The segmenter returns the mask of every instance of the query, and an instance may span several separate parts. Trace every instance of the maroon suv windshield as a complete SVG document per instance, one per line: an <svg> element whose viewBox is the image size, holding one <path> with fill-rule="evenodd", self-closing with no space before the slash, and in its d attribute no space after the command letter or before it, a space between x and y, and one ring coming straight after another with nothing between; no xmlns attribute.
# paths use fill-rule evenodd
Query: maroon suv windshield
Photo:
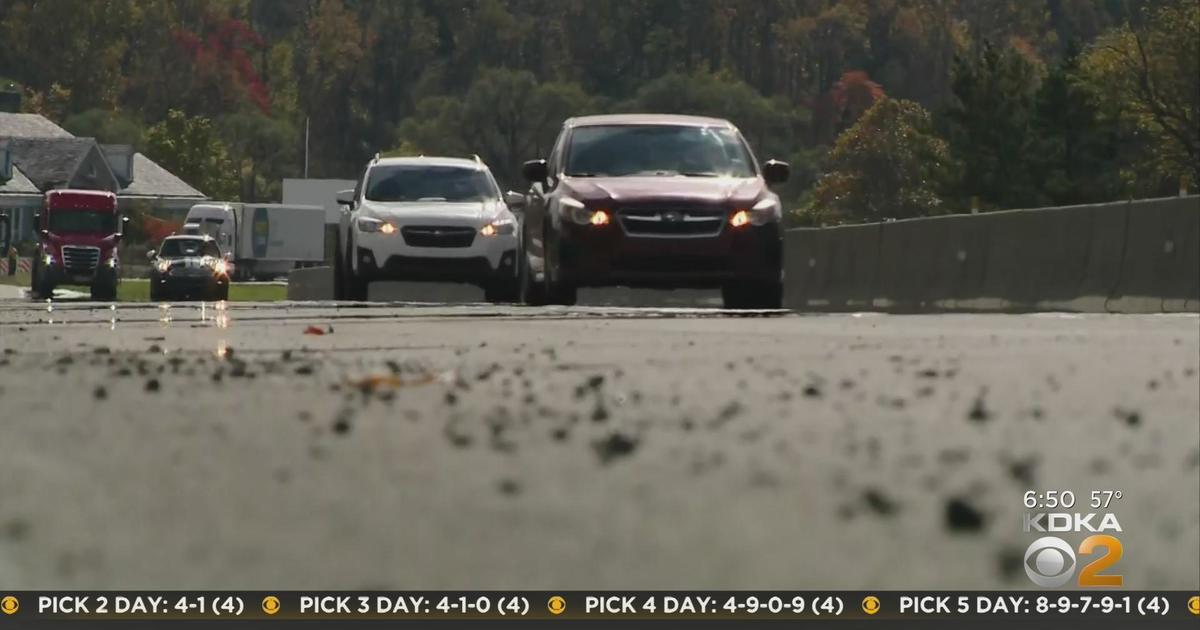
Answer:
<svg viewBox="0 0 1200 630"><path fill-rule="evenodd" d="M738 134L730 128L675 125L613 125L578 127L572 131L566 169L566 175L580 177L668 176L749 178L755 176L753 164L748 151Z"/></svg>
<svg viewBox="0 0 1200 630"><path fill-rule="evenodd" d="M53 233L60 233L112 234L116 232L117 218L115 214L72 210L53 210L49 212L48 223L48 230Z"/></svg>

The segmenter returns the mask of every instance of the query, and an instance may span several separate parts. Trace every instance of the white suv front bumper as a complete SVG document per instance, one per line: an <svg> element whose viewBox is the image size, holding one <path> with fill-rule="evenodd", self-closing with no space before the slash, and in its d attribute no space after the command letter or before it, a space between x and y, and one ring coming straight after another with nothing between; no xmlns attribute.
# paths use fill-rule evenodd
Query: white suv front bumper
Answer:
<svg viewBox="0 0 1200 630"><path fill-rule="evenodd" d="M478 224L439 219L398 226L392 234L362 231L354 224L354 272L366 280L426 280L483 284L491 281L516 277L519 233L484 236Z"/></svg>

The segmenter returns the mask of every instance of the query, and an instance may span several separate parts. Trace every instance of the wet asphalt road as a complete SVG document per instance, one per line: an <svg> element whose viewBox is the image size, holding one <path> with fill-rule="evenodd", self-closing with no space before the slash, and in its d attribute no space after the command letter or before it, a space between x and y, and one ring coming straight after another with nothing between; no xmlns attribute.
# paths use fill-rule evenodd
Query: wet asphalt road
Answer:
<svg viewBox="0 0 1200 630"><path fill-rule="evenodd" d="M1082 509L1091 490L1116 490L1124 556L1117 566L1128 588L1196 590L1200 577L1200 319L1194 316L984 315L903 316L774 314L747 318L708 310L320 304L153 307L9 302L0 304L0 588L400 589L1033 588L1021 567L1024 549L1036 536L1022 531L1024 490L1072 489Z"/></svg>

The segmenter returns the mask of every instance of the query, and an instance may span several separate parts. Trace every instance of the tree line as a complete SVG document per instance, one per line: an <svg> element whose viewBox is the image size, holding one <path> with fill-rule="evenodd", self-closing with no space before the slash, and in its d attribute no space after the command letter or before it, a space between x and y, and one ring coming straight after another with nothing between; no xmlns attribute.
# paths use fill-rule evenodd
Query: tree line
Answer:
<svg viewBox="0 0 1200 630"><path fill-rule="evenodd" d="M761 155L791 161L794 177L782 192L795 221L808 224L881 219L960 211L1088 202L1176 193L1183 177L1200 183L1200 7L1194 0L264 0L9 0L0 6L0 85L23 91L23 108L46 115L77 135L134 145L212 197L253 201L278 199L281 179L303 174L306 136L311 177L354 177L373 153L482 155L508 187L519 187L519 163L545 154L564 117L616 111L663 111L714 115L733 119Z"/></svg>

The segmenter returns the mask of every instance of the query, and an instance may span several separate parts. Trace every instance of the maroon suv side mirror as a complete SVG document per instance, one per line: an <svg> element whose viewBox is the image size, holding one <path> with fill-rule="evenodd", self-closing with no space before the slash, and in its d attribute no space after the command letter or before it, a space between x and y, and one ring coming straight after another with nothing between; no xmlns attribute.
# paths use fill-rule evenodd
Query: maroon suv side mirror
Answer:
<svg viewBox="0 0 1200 630"><path fill-rule="evenodd" d="M776 160L770 160L763 164L762 171L764 180L769 184L777 184L786 182L790 175L790 167L788 163Z"/></svg>
<svg viewBox="0 0 1200 630"><path fill-rule="evenodd" d="M548 165L546 160L541 159L524 162L522 169L522 173L526 180L532 183L544 182L548 176Z"/></svg>

